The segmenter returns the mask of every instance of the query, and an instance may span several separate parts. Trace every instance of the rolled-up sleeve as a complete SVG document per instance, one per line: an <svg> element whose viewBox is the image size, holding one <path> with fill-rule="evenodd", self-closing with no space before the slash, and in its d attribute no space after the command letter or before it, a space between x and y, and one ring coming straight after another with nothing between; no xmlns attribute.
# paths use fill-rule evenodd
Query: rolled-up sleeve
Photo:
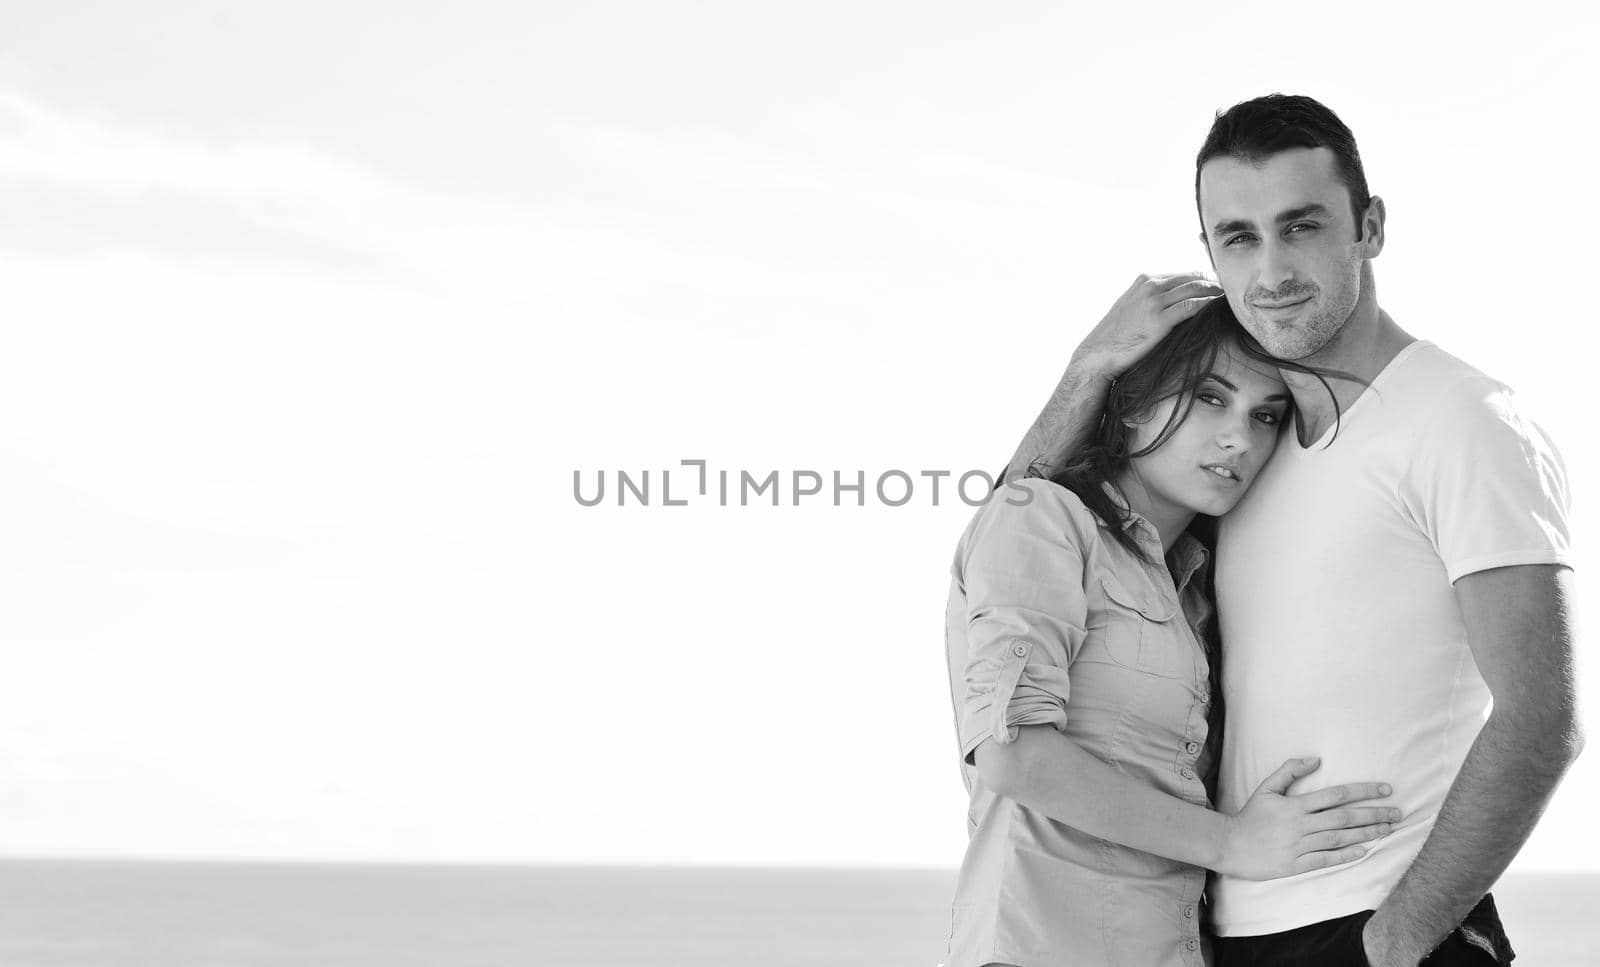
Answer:
<svg viewBox="0 0 1600 967"><path fill-rule="evenodd" d="M1065 730L1070 689L1069 669L1084 641L1087 609L1083 586L1082 530L1069 505L1077 499L1053 483L1029 478L1015 488L1003 488L981 509L960 567L967 605L967 649L958 715L963 760L972 763L975 749L987 738L1003 744L1014 740L1021 725L1049 725Z"/></svg>

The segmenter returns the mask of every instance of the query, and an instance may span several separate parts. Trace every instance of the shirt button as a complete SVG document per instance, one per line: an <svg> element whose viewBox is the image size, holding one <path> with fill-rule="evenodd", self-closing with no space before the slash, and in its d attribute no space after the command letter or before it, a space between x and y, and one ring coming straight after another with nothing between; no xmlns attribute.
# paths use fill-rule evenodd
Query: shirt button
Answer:
<svg viewBox="0 0 1600 967"><path fill-rule="evenodd" d="M1186 940L1185 945L1187 950L1192 951L1196 950L1198 945L1197 940L1191 938L1191 939Z"/></svg>
<svg viewBox="0 0 1600 967"><path fill-rule="evenodd" d="M1191 919L1194 917L1195 909L1193 906L1186 906L1183 911L1183 914L1186 919Z"/></svg>
<svg viewBox="0 0 1600 967"><path fill-rule="evenodd" d="M1187 780L1192 780L1196 778L1194 771L1186 767L1180 770L1180 775Z"/></svg>
<svg viewBox="0 0 1600 967"><path fill-rule="evenodd" d="M1199 753L1201 747L1198 743L1191 741L1185 743L1184 750L1190 755L1195 755Z"/></svg>
<svg viewBox="0 0 1600 967"><path fill-rule="evenodd" d="M1028 654L1028 649L1026 645L1018 643L1013 646L1012 653L1018 657L1024 657Z"/></svg>

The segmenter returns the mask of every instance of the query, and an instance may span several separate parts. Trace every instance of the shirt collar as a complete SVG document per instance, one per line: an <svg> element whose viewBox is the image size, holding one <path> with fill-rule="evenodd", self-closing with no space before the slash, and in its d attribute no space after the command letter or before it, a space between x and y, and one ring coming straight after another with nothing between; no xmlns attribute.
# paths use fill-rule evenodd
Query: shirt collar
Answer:
<svg viewBox="0 0 1600 967"><path fill-rule="evenodd" d="M1169 554L1175 589L1180 593L1197 573L1204 577L1202 569L1209 563L1209 550L1197 539L1186 531L1177 538ZM1162 542L1158 529L1143 516L1132 510L1119 489L1109 482L1102 482L1102 489L1112 502L1127 517L1121 526L1124 530L1132 532L1136 541L1150 550L1157 559L1161 557Z"/></svg>
<svg viewBox="0 0 1600 967"><path fill-rule="evenodd" d="M1181 593L1192 580L1198 578L1203 581L1205 577L1205 570L1209 562L1209 551L1201 542L1186 531L1176 541L1171 552L1173 573L1175 580L1175 588Z"/></svg>

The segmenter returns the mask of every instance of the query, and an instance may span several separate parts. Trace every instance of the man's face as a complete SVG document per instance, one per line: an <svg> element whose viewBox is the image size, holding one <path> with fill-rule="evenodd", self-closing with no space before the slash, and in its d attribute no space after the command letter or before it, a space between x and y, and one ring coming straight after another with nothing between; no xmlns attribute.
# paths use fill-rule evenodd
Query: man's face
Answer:
<svg viewBox="0 0 1600 967"><path fill-rule="evenodd" d="M1361 274L1364 260L1374 254L1372 239L1360 240L1348 190L1338 176L1334 153L1325 148L1294 148L1257 162L1219 156L1207 162L1200 171L1200 206L1206 244L1218 279L1237 318L1268 352L1282 360L1300 360L1318 353L1335 337L1351 315L1361 293Z"/></svg>

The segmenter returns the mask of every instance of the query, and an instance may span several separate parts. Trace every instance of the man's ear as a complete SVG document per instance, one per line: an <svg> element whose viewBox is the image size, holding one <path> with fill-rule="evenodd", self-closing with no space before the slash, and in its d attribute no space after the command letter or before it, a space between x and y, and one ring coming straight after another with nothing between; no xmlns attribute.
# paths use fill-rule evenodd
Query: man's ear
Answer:
<svg viewBox="0 0 1600 967"><path fill-rule="evenodd" d="M1384 247L1386 210L1383 200L1378 196L1372 196L1362 219L1362 233L1360 241L1363 248L1362 257L1369 260L1377 257Z"/></svg>

